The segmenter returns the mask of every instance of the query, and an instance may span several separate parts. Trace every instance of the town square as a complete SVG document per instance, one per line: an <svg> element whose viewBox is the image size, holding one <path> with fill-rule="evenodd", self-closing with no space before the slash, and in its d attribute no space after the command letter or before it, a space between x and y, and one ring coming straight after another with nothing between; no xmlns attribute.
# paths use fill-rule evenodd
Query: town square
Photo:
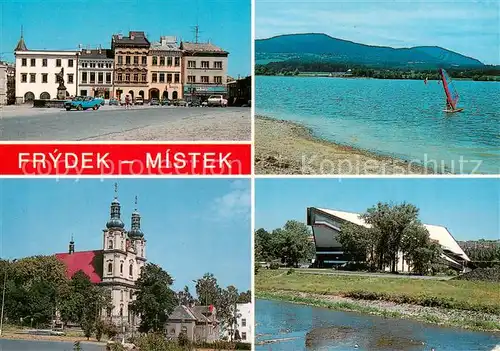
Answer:
<svg viewBox="0 0 500 351"><path fill-rule="evenodd" d="M250 23L250 1L240 1L247 6L222 2L224 12L219 14L208 4L198 3L185 18L164 24L159 16L153 20L143 14L134 21L136 28L130 28L130 22L118 17L113 20L113 29L106 31L91 29L92 44L86 44L90 34L82 27L74 27L69 35L60 38L56 29L48 29L47 35L40 35L40 28L28 20L34 15L37 7L32 7L20 18L14 17L4 24L0 61L0 140L182 140L187 141L210 140L251 140L251 130ZM69 8L61 7L55 9L67 27L72 24L67 18ZM2 7L5 12L15 13L22 4ZM229 14L237 15L239 31L232 31L234 19ZM124 15L130 16L126 8L120 10ZM157 2L152 1L148 4L153 8Z"/></svg>

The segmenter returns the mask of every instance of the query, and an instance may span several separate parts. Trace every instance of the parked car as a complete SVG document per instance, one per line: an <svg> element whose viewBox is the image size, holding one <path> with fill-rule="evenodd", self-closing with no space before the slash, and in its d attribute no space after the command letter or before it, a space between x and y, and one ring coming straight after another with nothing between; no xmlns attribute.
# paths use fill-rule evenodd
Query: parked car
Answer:
<svg viewBox="0 0 500 351"><path fill-rule="evenodd" d="M160 105L159 100L155 98L152 98L150 101L150 105L152 106L156 106Z"/></svg>
<svg viewBox="0 0 500 351"><path fill-rule="evenodd" d="M212 95L208 98L207 103L208 101L208 106L214 106L227 107L228 101L221 95Z"/></svg>
<svg viewBox="0 0 500 351"><path fill-rule="evenodd" d="M162 99L164 100L160 100L162 101L160 102L162 106L168 106L172 105L172 101L168 99Z"/></svg>
<svg viewBox="0 0 500 351"><path fill-rule="evenodd" d="M208 101L203 101L201 104L202 107L208 107Z"/></svg>
<svg viewBox="0 0 500 351"><path fill-rule="evenodd" d="M119 101L116 99L110 99L109 101L109 105L113 106L112 105L118 106L119 105Z"/></svg>
<svg viewBox="0 0 500 351"><path fill-rule="evenodd" d="M104 106L105 104L105 99L100 97L97 97L94 99L102 101L101 102L101 106Z"/></svg>
<svg viewBox="0 0 500 351"><path fill-rule="evenodd" d="M101 105L102 99L90 97L83 97L79 96L72 99L74 100L66 101L64 104L65 110L70 111L71 109L82 110L86 110L90 108L94 109L95 110L99 109Z"/></svg>
<svg viewBox="0 0 500 351"><path fill-rule="evenodd" d="M184 100L180 99L176 99L178 100L173 100L172 104L175 106L184 107L185 107L189 106L188 102Z"/></svg>
<svg viewBox="0 0 500 351"><path fill-rule="evenodd" d="M144 103L144 101L142 97L140 96L136 97L134 100L134 104L137 105L143 105Z"/></svg>

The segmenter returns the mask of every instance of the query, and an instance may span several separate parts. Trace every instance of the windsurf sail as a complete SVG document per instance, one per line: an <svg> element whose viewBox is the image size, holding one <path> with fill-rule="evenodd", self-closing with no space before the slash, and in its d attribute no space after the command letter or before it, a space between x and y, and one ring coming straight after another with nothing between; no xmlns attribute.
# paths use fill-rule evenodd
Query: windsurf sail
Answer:
<svg viewBox="0 0 500 351"><path fill-rule="evenodd" d="M454 86L452 81L448 74L444 69L440 69L440 73L441 79L443 83L443 87L445 92L447 105L452 109L454 110L457 108L457 104L459 99L459 96L457 91Z"/></svg>

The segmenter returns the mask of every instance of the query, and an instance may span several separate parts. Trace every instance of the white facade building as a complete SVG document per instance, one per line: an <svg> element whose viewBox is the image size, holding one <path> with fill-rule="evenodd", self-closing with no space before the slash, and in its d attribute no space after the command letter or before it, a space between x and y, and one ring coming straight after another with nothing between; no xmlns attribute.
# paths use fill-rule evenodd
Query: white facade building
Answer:
<svg viewBox="0 0 500 351"><path fill-rule="evenodd" d="M15 49L16 87L16 103L24 103L32 101L35 99L52 99L57 98L57 89L59 85L56 78L57 74L64 70L64 81L67 91L67 96L77 95L77 83L78 51L27 50L25 43L22 35Z"/></svg>
<svg viewBox="0 0 500 351"><path fill-rule="evenodd" d="M254 339L254 332L253 307L253 303L247 303L243 304L237 304L237 329L241 338L241 342L252 343Z"/></svg>
<svg viewBox="0 0 500 351"><path fill-rule="evenodd" d="M103 49L99 48L90 50L86 49L81 50L78 62L78 95L83 96L104 97L102 98L108 99L113 96L113 79L114 59L112 51L109 49Z"/></svg>
<svg viewBox="0 0 500 351"><path fill-rule="evenodd" d="M0 105L6 105L7 103L7 94L8 70L9 66L8 65L3 63L4 62L0 62Z"/></svg>

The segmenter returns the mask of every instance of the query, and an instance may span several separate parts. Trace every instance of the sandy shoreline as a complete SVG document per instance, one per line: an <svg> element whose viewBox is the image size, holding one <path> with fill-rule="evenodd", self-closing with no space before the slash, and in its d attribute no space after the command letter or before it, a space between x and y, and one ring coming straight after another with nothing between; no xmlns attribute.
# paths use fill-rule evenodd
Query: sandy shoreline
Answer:
<svg viewBox="0 0 500 351"><path fill-rule="evenodd" d="M374 153L337 144L314 137L310 129L297 123L260 116L255 116L255 174L290 174L295 175L310 174L379 175L412 174L419 175L437 173L418 164L391 157L378 155Z"/></svg>

